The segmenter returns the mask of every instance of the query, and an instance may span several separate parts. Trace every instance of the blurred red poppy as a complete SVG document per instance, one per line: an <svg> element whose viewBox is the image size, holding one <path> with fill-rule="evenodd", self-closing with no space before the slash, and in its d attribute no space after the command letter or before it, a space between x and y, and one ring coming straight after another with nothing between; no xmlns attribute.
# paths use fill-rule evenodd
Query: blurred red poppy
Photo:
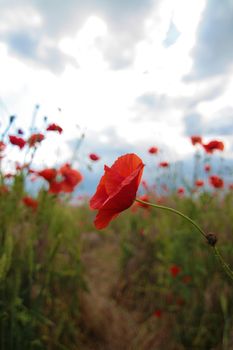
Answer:
<svg viewBox="0 0 233 350"><path fill-rule="evenodd" d="M163 167L164 168L169 167L169 163L165 161L159 163L159 167Z"/></svg>
<svg viewBox="0 0 233 350"><path fill-rule="evenodd" d="M200 187L202 187L204 185L204 181L200 179L197 179L195 182L195 186Z"/></svg>
<svg viewBox="0 0 233 350"><path fill-rule="evenodd" d="M221 141L215 140L210 141L208 144L202 144L206 152L207 153L211 154L216 150L223 151L224 149L224 143Z"/></svg>
<svg viewBox="0 0 233 350"><path fill-rule="evenodd" d="M56 169L52 168L47 168L42 170L36 173L38 174L38 175L42 177L49 182L53 181L55 178L57 174L57 173Z"/></svg>
<svg viewBox="0 0 233 350"><path fill-rule="evenodd" d="M53 123L49 125L46 130L49 131L57 131L60 135L63 131L63 129L58 125L54 123Z"/></svg>
<svg viewBox="0 0 233 350"><path fill-rule="evenodd" d="M174 277L175 277L181 272L181 268L180 267L176 265L172 265L170 268L170 274Z"/></svg>
<svg viewBox="0 0 233 350"><path fill-rule="evenodd" d="M27 142L28 142L29 146L29 147L33 147L38 143L39 143L44 140L44 135L40 133L34 133L36 134L32 134L29 138Z"/></svg>
<svg viewBox="0 0 233 350"><path fill-rule="evenodd" d="M97 161L101 158L97 155L98 154L93 153L89 154L89 158L93 161Z"/></svg>
<svg viewBox="0 0 233 350"><path fill-rule="evenodd" d="M47 192L54 194L58 194L62 192L62 183L54 180L50 182L49 185L49 191Z"/></svg>
<svg viewBox="0 0 233 350"><path fill-rule="evenodd" d="M4 176L4 178L8 179L12 179L10 178L14 177L14 174L10 173L6 173Z"/></svg>
<svg viewBox="0 0 233 350"><path fill-rule="evenodd" d="M210 172L211 170L211 166L208 164L206 164L204 168L206 172Z"/></svg>
<svg viewBox="0 0 233 350"><path fill-rule="evenodd" d="M158 148L154 146L153 146L149 148L148 151L150 154L157 154L158 152Z"/></svg>
<svg viewBox="0 0 233 350"><path fill-rule="evenodd" d="M161 318L162 316L162 311L158 309L159 310L155 310L153 314L153 316L157 318Z"/></svg>
<svg viewBox="0 0 233 350"><path fill-rule="evenodd" d="M180 195L183 195L185 193L185 189L182 187L181 187L177 189L177 193Z"/></svg>
<svg viewBox="0 0 233 350"><path fill-rule="evenodd" d="M224 183L223 179L216 175L213 175L209 177L209 181L211 185L215 188L222 188L224 187Z"/></svg>
<svg viewBox="0 0 233 350"><path fill-rule="evenodd" d="M79 184L82 180L83 178L80 172L74 169L67 163L60 168L59 173L63 176L64 180L62 182L62 191L68 193L73 192L75 186Z"/></svg>
<svg viewBox="0 0 233 350"><path fill-rule="evenodd" d="M38 206L38 201L29 196L26 196L22 198L22 200L25 206L32 208L34 210L36 210Z"/></svg>
<svg viewBox="0 0 233 350"><path fill-rule="evenodd" d="M9 135L9 137L10 143L17 146L21 149L25 146L26 142L23 138L13 135Z"/></svg>
<svg viewBox="0 0 233 350"><path fill-rule="evenodd" d="M2 141L0 141L0 153L4 151L6 147L5 143Z"/></svg>
<svg viewBox="0 0 233 350"><path fill-rule="evenodd" d="M201 144L202 144L202 138L199 136L191 136L191 141L192 145Z"/></svg>
<svg viewBox="0 0 233 350"><path fill-rule="evenodd" d="M136 197L136 193L138 189L140 182L144 166L141 159L136 154L127 154L118 158L110 168L107 166L104 167L105 172L100 181L96 192L90 200L90 208L99 210L94 223L96 228L101 229L107 226L112 219L118 216L120 212L124 211L132 205Z"/></svg>

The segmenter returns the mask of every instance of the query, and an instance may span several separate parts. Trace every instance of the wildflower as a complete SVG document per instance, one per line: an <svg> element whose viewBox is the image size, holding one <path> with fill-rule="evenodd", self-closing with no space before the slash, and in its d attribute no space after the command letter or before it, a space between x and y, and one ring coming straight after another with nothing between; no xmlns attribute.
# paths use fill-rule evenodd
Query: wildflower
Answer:
<svg viewBox="0 0 233 350"><path fill-rule="evenodd" d="M49 191L47 192L54 194L60 194L58 193L62 192L62 183L54 180L50 182L49 185Z"/></svg>
<svg viewBox="0 0 233 350"><path fill-rule="evenodd" d="M22 198L22 200L25 206L32 208L34 210L36 210L38 206L38 201L29 196L26 196Z"/></svg>
<svg viewBox="0 0 233 350"><path fill-rule="evenodd" d="M185 193L185 189L182 187L181 187L177 189L177 194L182 195Z"/></svg>
<svg viewBox="0 0 233 350"><path fill-rule="evenodd" d="M198 187L203 187L204 183L204 181L200 179L197 179L195 182L195 186Z"/></svg>
<svg viewBox="0 0 233 350"><path fill-rule="evenodd" d="M23 138L13 135L9 135L9 137L10 143L17 146L21 149L25 146L26 142Z"/></svg>
<svg viewBox="0 0 233 350"><path fill-rule="evenodd" d="M49 182L53 181L55 178L57 174L57 171L55 169L51 168L47 168L42 170L36 173L38 174L38 175L42 177Z"/></svg>
<svg viewBox="0 0 233 350"><path fill-rule="evenodd" d="M60 135L63 131L63 129L58 125L54 123L53 123L49 125L46 130L49 131L57 131Z"/></svg>
<svg viewBox="0 0 233 350"><path fill-rule="evenodd" d="M180 267L176 265L172 265L170 268L170 274L173 275L171 276L175 278L181 271L181 268Z"/></svg>
<svg viewBox="0 0 233 350"><path fill-rule="evenodd" d="M213 175L209 177L209 181L211 185L215 188L222 188L224 187L224 183L223 179L216 175Z"/></svg>
<svg viewBox="0 0 233 350"><path fill-rule="evenodd" d="M159 167L165 168L169 167L169 163L165 161L159 163Z"/></svg>
<svg viewBox="0 0 233 350"><path fill-rule="evenodd" d="M10 173L6 173L4 176L5 179L10 179L15 176L13 175L15 174Z"/></svg>
<svg viewBox="0 0 233 350"><path fill-rule="evenodd" d="M93 153L89 154L89 158L93 161L97 161L101 158L97 155L98 154Z"/></svg>
<svg viewBox="0 0 233 350"><path fill-rule="evenodd" d="M211 154L216 150L222 151L224 150L224 146L223 142L217 140L213 140L211 141L207 144L202 144L206 152L206 153L210 153Z"/></svg>
<svg viewBox="0 0 233 350"><path fill-rule="evenodd" d="M65 192L69 193L73 191L75 186L79 184L82 180L83 178L80 172L72 168L71 167L69 164L65 164L60 168L59 173L63 176L64 180L62 182L62 191Z"/></svg>
<svg viewBox="0 0 233 350"><path fill-rule="evenodd" d="M40 143L43 139L44 141L44 135L40 133L34 133L36 134L32 134L29 138L27 142L28 142L29 146L29 147L33 147L38 143Z"/></svg>
<svg viewBox="0 0 233 350"><path fill-rule="evenodd" d="M157 154L158 152L158 148L154 146L153 146L149 148L148 151L150 154Z"/></svg>
<svg viewBox="0 0 233 350"><path fill-rule="evenodd" d="M5 143L2 141L0 141L0 153L4 151L6 147Z"/></svg>
<svg viewBox="0 0 233 350"><path fill-rule="evenodd" d="M159 308L158 310L155 310L153 314L153 316L157 318L161 318L162 316L162 312Z"/></svg>
<svg viewBox="0 0 233 350"><path fill-rule="evenodd" d="M208 164L206 164L204 168L204 169L206 172L210 172L211 170L211 166Z"/></svg>
<svg viewBox="0 0 233 350"><path fill-rule="evenodd" d="M191 136L191 141L192 145L201 144L202 144L202 138L199 136Z"/></svg>
<svg viewBox="0 0 233 350"><path fill-rule="evenodd" d="M107 166L104 167L105 172L101 179L96 191L96 192L90 200L90 208L99 210L94 223L96 228L101 229L107 226L112 219L118 216L120 212L124 211L132 205L136 197L136 193L140 183L144 165L139 157L134 154L127 154L118 158L110 168Z"/></svg>

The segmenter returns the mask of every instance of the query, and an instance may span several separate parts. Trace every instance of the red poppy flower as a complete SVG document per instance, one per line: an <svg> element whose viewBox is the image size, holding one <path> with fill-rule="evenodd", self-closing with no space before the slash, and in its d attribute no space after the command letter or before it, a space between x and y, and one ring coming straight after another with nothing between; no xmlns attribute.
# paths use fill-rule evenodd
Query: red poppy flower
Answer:
<svg viewBox="0 0 233 350"><path fill-rule="evenodd" d="M26 196L22 198L22 200L25 206L26 205L28 207L33 208L31 209L36 210L38 206L38 201L29 196Z"/></svg>
<svg viewBox="0 0 233 350"><path fill-rule="evenodd" d="M201 144L202 144L202 138L199 136L191 136L191 141L192 145Z"/></svg>
<svg viewBox="0 0 233 350"><path fill-rule="evenodd" d="M44 135L40 133L35 133L37 134L32 134L29 138L27 142L28 142L29 146L29 147L33 147L37 144L35 143L40 143L43 139L44 141Z"/></svg>
<svg viewBox="0 0 233 350"><path fill-rule="evenodd" d="M160 162L159 164L159 168L160 167L166 168L169 167L169 163L165 161L164 162Z"/></svg>
<svg viewBox="0 0 233 350"><path fill-rule="evenodd" d="M82 180L83 178L80 172L72 168L71 167L69 164L65 164L60 168L59 173L63 176L64 180L62 182L62 191L68 193L73 191L75 186L79 184Z"/></svg>
<svg viewBox="0 0 233 350"><path fill-rule="evenodd" d="M10 135L9 137L10 143L17 146L21 149L25 146L26 142L23 138L13 135Z"/></svg>
<svg viewBox="0 0 233 350"><path fill-rule="evenodd" d="M42 170L36 173L38 174L38 175L42 177L49 182L53 181L55 178L57 174L57 173L56 169L51 168L47 168Z"/></svg>
<svg viewBox="0 0 233 350"><path fill-rule="evenodd" d="M162 316L162 311L160 310L155 310L153 314L153 316L157 318L161 318Z"/></svg>
<svg viewBox="0 0 233 350"><path fill-rule="evenodd" d="M97 155L98 154L93 153L89 154L89 158L93 161L97 161L101 158Z"/></svg>
<svg viewBox="0 0 233 350"><path fill-rule="evenodd" d="M213 175L209 177L209 181L211 185L215 188L222 188L224 187L224 183L223 179L216 175Z"/></svg>
<svg viewBox="0 0 233 350"><path fill-rule="evenodd" d="M211 170L211 166L208 164L206 164L204 168L206 172L210 172Z"/></svg>
<svg viewBox="0 0 233 350"><path fill-rule="evenodd" d="M63 131L63 129L58 125L54 123L53 123L49 125L46 130L49 131L57 131L60 135Z"/></svg>
<svg viewBox="0 0 233 350"><path fill-rule="evenodd" d="M110 168L105 165L105 172L101 179L96 192L90 201L90 207L99 211L94 222L97 229L101 229L107 226L112 219L119 215L119 213L125 210L131 206L135 200L137 191L140 183L144 165L139 157L134 154L127 154L118 158Z"/></svg>
<svg viewBox="0 0 233 350"><path fill-rule="evenodd" d="M158 148L154 146L152 148L151 146L148 150L149 153L152 154L157 154L158 152Z"/></svg>
<svg viewBox="0 0 233 350"><path fill-rule="evenodd" d="M0 141L0 153L4 151L6 147L6 146L3 141Z"/></svg>
<svg viewBox="0 0 233 350"><path fill-rule="evenodd" d="M223 151L224 149L224 143L220 141L216 140L212 140L214 141L211 141L207 144L203 144L204 150L205 148L206 153L210 153L211 154L216 150Z"/></svg>
<svg viewBox="0 0 233 350"><path fill-rule="evenodd" d="M202 187L204 185L204 181L200 179L197 179L195 182L195 186L200 187Z"/></svg>
<svg viewBox="0 0 233 350"><path fill-rule="evenodd" d="M51 181L49 184L49 191L47 192L54 194L58 194L62 192L62 183L54 180L55 181Z"/></svg>
<svg viewBox="0 0 233 350"><path fill-rule="evenodd" d="M14 177L14 174L10 173L6 173L4 176L4 178L8 179L12 179L10 178Z"/></svg>
<svg viewBox="0 0 233 350"><path fill-rule="evenodd" d="M229 189L232 190L233 190L233 184L229 184Z"/></svg>
<svg viewBox="0 0 233 350"><path fill-rule="evenodd" d="M171 273L172 277L176 277L181 271L181 268L180 267L176 265L172 265L170 268L170 275Z"/></svg>
<svg viewBox="0 0 233 350"><path fill-rule="evenodd" d="M180 195L183 195L185 193L185 189L182 187L181 187L177 189L177 193Z"/></svg>

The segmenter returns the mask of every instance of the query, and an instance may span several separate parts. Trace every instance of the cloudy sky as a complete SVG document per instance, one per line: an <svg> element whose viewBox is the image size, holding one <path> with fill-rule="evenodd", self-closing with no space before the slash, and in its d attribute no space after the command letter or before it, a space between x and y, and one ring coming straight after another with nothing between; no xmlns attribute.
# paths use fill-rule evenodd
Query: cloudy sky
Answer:
<svg viewBox="0 0 233 350"><path fill-rule="evenodd" d="M37 117L38 129L43 125L43 116L48 116L49 121L58 123L64 128L63 137L52 136L39 155L45 164L51 165L57 155L61 159L68 159L77 140L84 131L85 137L82 148L83 155L93 152L101 153L104 162L112 155L119 155L126 152L137 151L142 155L150 146L155 145L163 149L169 160L185 158L193 151L187 136L195 134L203 135L207 141L214 138L222 139L226 145L226 157L233 157L233 47L232 43L233 31L233 0L84 0L0 0L0 116L2 125L7 122L9 114L17 114L16 126L26 129L30 124L35 103L40 105Z"/></svg>

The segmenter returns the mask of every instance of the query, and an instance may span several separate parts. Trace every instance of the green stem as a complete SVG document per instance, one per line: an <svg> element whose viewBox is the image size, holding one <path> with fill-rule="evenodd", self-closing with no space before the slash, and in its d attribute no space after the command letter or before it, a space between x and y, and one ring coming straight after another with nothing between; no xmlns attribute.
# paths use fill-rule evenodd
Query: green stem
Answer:
<svg viewBox="0 0 233 350"><path fill-rule="evenodd" d="M177 210L170 207L168 207L151 203L150 202L146 202L139 199L136 199L136 201L142 204L148 205L156 208L172 212L180 216L190 222L202 235L206 240L207 238L205 232L204 232L197 223L190 218L184 214Z"/></svg>
<svg viewBox="0 0 233 350"><path fill-rule="evenodd" d="M233 272L229 266L225 261L217 248L218 247L213 247L216 258L217 257L225 271L229 277L233 280Z"/></svg>
<svg viewBox="0 0 233 350"><path fill-rule="evenodd" d="M189 222L196 228L212 247L214 250L215 255L219 261L227 275L233 280L233 272L229 266L225 261L219 251L214 245L209 242L208 237L205 233L200 227L197 223L187 216L179 211L170 207L159 205L144 201L139 199L134 199L138 202L142 204L147 205L160 209L175 213Z"/></svg>

